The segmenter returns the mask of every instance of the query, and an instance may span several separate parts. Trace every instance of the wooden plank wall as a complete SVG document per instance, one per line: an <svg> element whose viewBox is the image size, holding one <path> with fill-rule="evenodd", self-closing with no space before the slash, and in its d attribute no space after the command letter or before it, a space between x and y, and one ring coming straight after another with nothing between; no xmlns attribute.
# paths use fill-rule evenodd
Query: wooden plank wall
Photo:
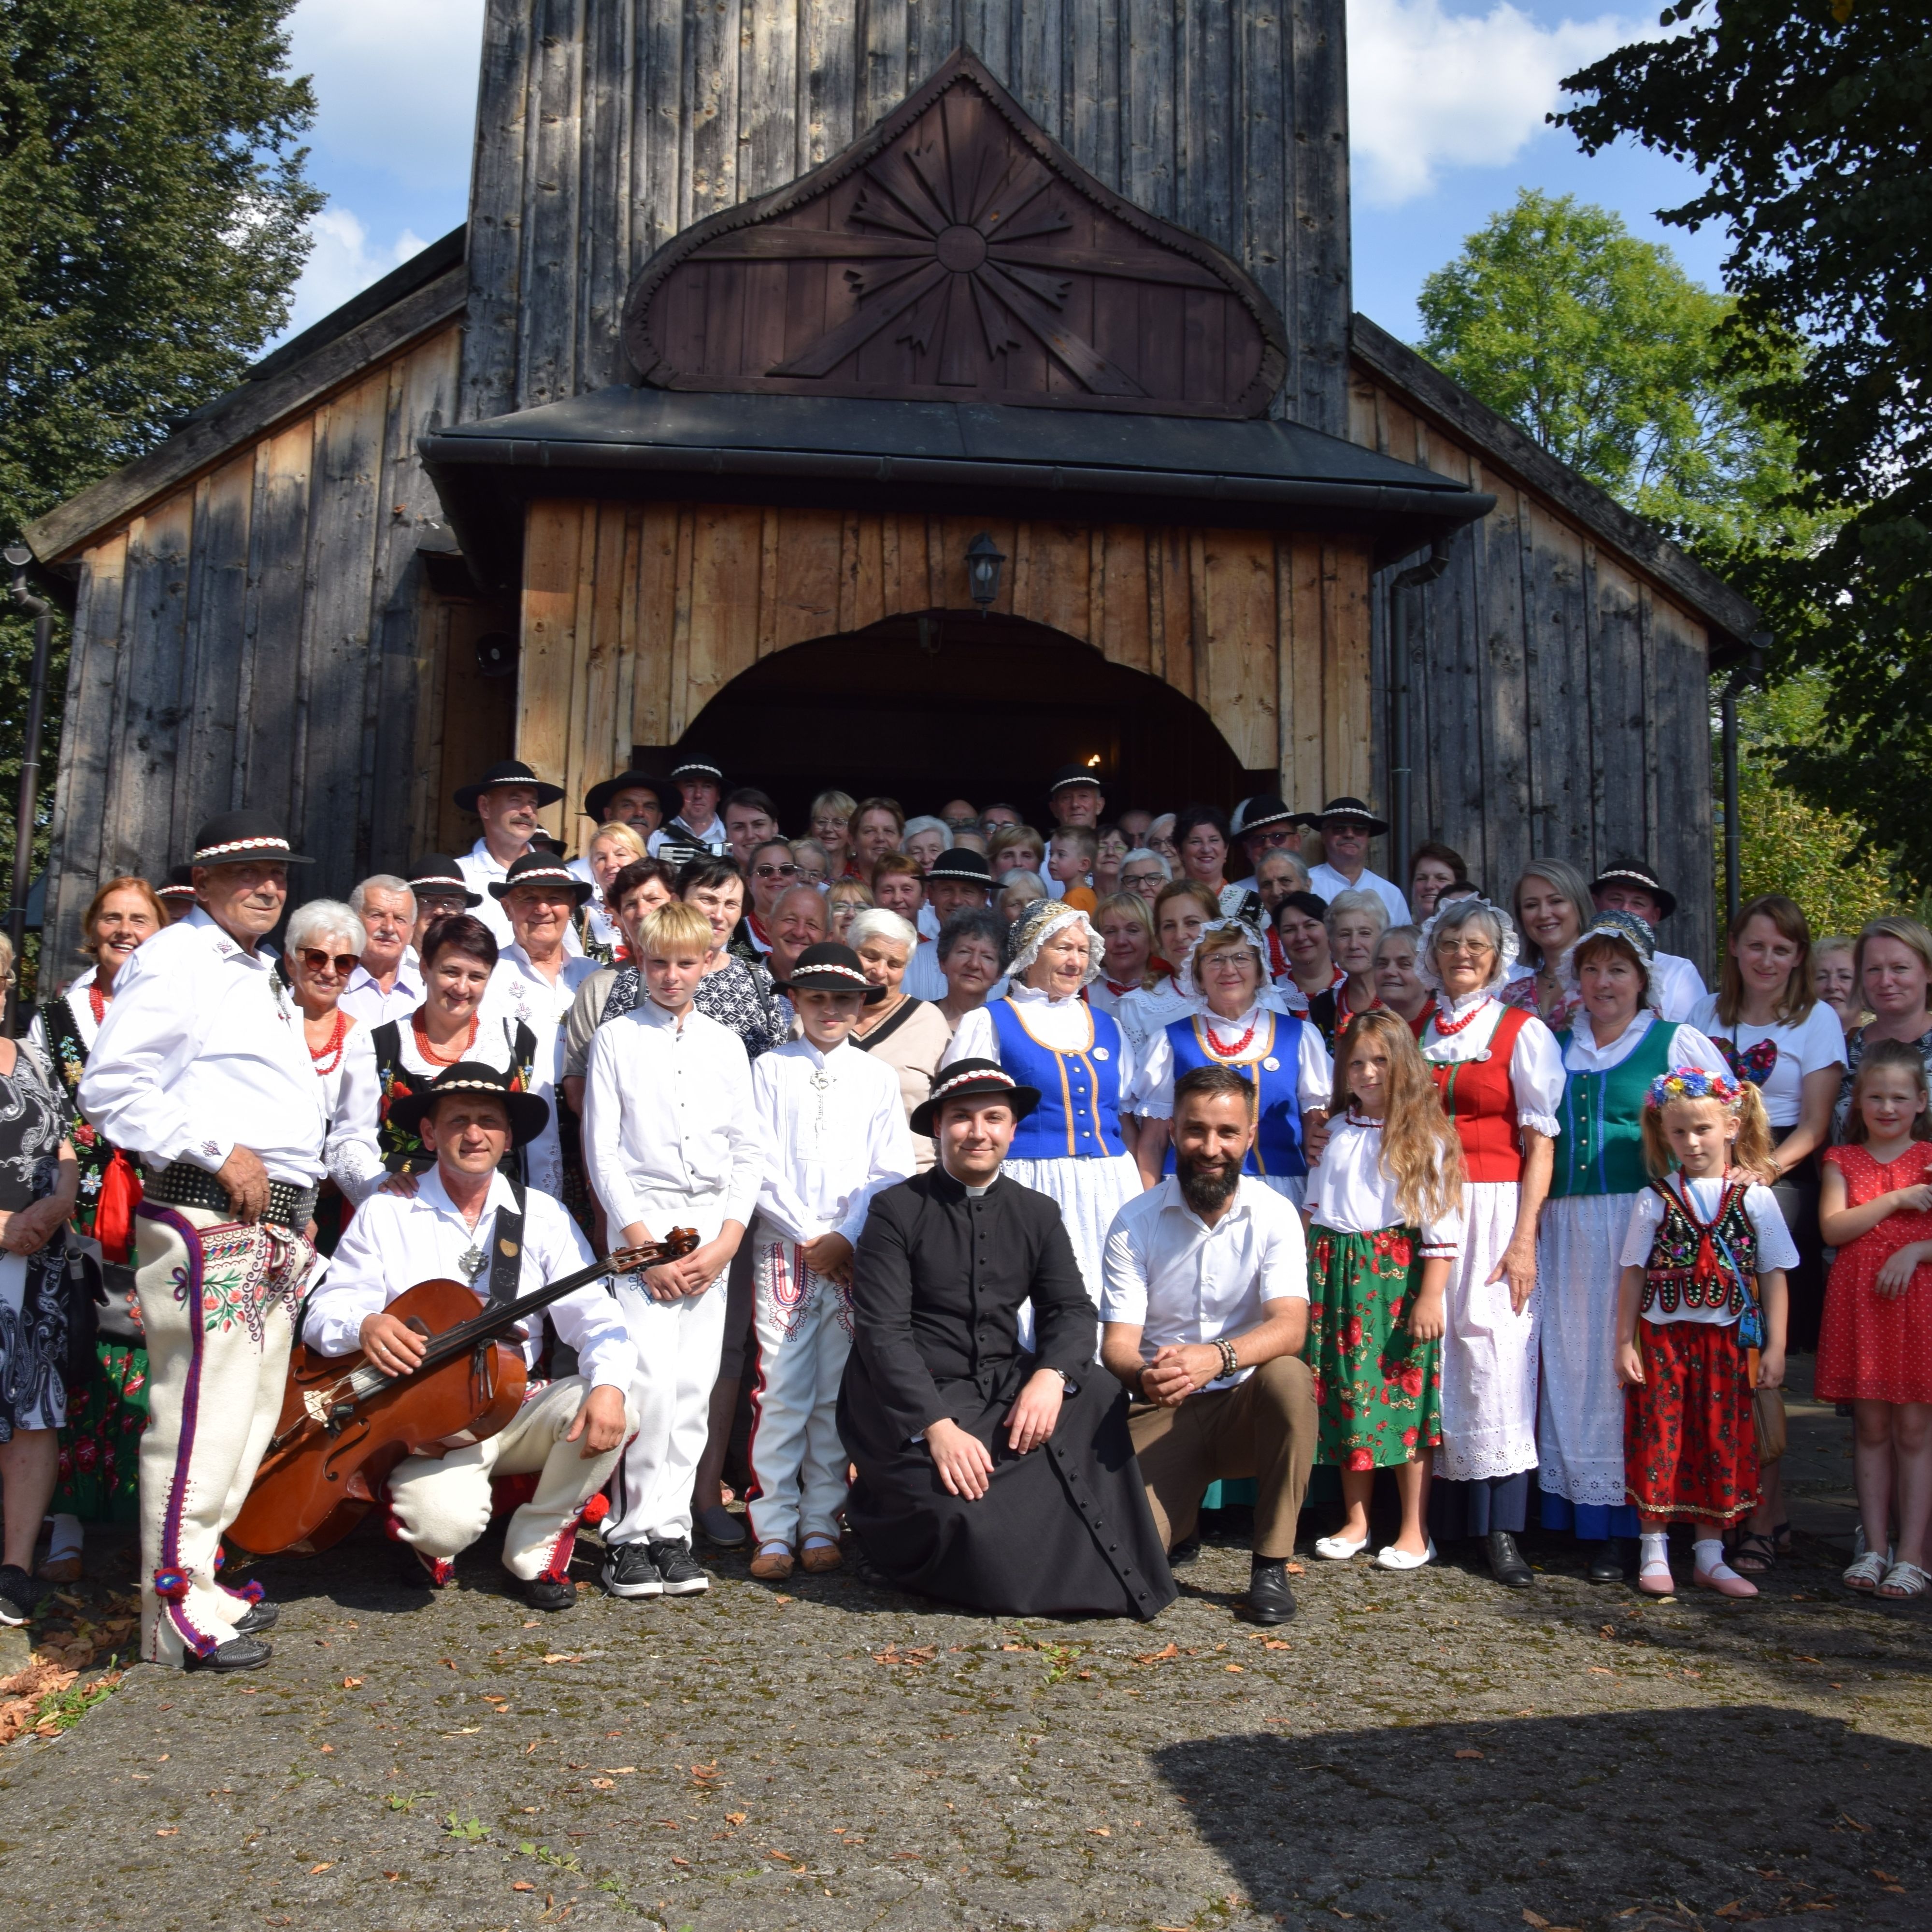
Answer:
<svg viewBox="0 0 1932 1932"><path fill-rule="evenodd" d="M906 96L962 40L971 44L1030 113L1098 178L1138 205L1210 239L1235 257L1270 294L1286 320L1292 361L1276 409L1330 434L1345 434L1349 290L1344 0L488 0L471 208L471 292L460 401L464 419L487 418L627 380L616 323L631 278L656 249L693 221L783 184L839 152Z"/></svg>
<svg viewBox="0 0 1932 1932"><path fill-rule="evenodd" d="M426 603L416 548L423 527L442 514L417 460L416 442L432 418L454 414L460 332L454 326L424 339L99 538L83 553L55 819L52 956L66 957L97 880L124 871L158 878L206 817L244 805L275 812L320 862L296 881L301 896L345 893L366 872L406 865L420 792L417 694L436 688L435 628L419 621Z"/></svg>
<svg viewBox="0 0 1932 1932"><path fill-rule="evenodd" d="M587 787L628 764L632 745L676 743L713 697L759 659L793 645L929 609L970 610L962 558L980 521L699 504L632 504L572 500L532 505L526 527L517 754L566 789L566 802L549 813L554 827L580 844L590 824L568 814ZM1246 769L1279 769L1286 794L1312 803L1370 784L1369 558L1366 548L1313 536L1131 526L1098 527L996 520L986 526L1007 557L997 609L1093 644L1111 661L1160 680L1202 706Z"/></svg>
<svg viewBox="0 0 1932 1932"><path fill-rule="evenodd" d="M1711 967L1715 945L1706 627L1699 618L1511 474L1494 467L1358 366L1351 383L1351 439L1496 495L1497 508L1454 538L1448 570L1420 595L1420 623L1412 625L1414 821L1418 837L1437 836L1461 851L1486 887L1504 895L1532 856L1569 858L1591 874L1616 852L1649 856L1682 902L1663 936L1666 948ZM1387 567L1374 578L1375 796L1387 802L1389 580L1417 556Z"/></svg>

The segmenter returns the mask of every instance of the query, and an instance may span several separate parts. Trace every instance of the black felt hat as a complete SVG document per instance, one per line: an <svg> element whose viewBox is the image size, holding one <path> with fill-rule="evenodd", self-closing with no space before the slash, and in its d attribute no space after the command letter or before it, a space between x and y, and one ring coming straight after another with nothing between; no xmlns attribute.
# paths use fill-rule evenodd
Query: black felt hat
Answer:
<svg viewBox="0 0 1932 1932"><path fill-rule="evenodd" d="M1606 886L1619 884L1633 886L1648 894L1658 902L1660 918L1669 916L1676 910L1677 898L1660 883L1653 869L1642 860L1630 856L1613 857L1600 874L1590 883L1589 889L1593 895Z"/></svg>
<svg viewBox="0 0 1932 1932"><path fill-rule="evenodd" d="M1061 767L1056 772L1048 788L1049 796L1063 789L1077 784L1088 784L1100 788L1103 781L1098 770L1082 764L1070 764Z"/></svg>
<svg viewBox="0 0 1932 1932"><path fill-rule="evenodd" d="M170 868L164 882L156 889L158 896L164 901L182 900L193 902L196 896L191 876L192 866L184 862Z"/></svg>
<svg viewBox="0 0 1932 1932"><path fill-rule="evenodd" d="M418 860L410 869L406 880L412 891L420 888L442 893L460 892L467 906L472 908L482 903L483 895L472 890L454 857L443 854L430 854Z"/></svg>
<svg viewBox="0 0 1932 1932"><path fill-rule="evenodd" d="M391 1108L390 1118L404 1133L418 1134L422 1120L441 1098L449 1093L488 1094L503 1101L508 1111L513 1148L524 1145L541 1136L549 1123L550 1105L542 1096L522 1090L512 1084L510 1074L482 1063L460 1062L444 1070L428 1088L398 1096Z"/></svg>
<svg viewBox="0 0 1932 1932"><path fill-rule="evenodd" d="M271 814L244 809L220 814L205 823L197 832L189 864L194 867L207 867L266 860L290 864L314 863L311 858L296 853Z"/></svg>
<svg viewBox="0 0 1932 1932"><path fill-rule="evenodd" d="M1318 830L1329 820L1338 819L1360 824L1372 834L1384 834L1390 830L1387 821L1376 816L1361 800L1346 795L1331 799L1318 812L1299 814L1301 824ZM1245 829L1252 830L1252 820Z"/></svg>
<svg viewBox="0 0 1932 1932"><path fill-rule="evenodd" d="M934 1081L928 1097L910 1116L909 1125L914 1133L929 1137L936 1134L940 1109L945 1102L954 1100L1003 1100L1012 1107L1016 1120L1023 1120L1038 1107L1041 1097L1038 1089L1018 1082L994 1060L980 1059L962 1059L944 1069Z"/></svg>
<svg viewBox="0 0 1932 1932"><path fill-rule="evenodd" d="M682 754L674 767L671 776L674 781L687 778L716 783L722 789L724 782L723 768L716 760L704 754L692 752Z"/></svg>
<svg viewBox="0 0 1932 1932"><path fill-rule="evenodd" d="M627 790L649 790L656 798L665 820L676 817L682 807L681 795L676 787L668 780L632 769L621 772L591 788L584 797L584 814L601 824L608 804L618 793Z"/></svg>
<svg viewBox="0 0 1932 1932"><path fill-rule="evenodd" d="M1237 837L1245 837L1266 825L1303 824L1306 815L1294 812L1279 796L1262 795L1245 800L1238 824L1232 827Z"/></svg>
<svg viewBox="0 0 1932 1932"><path fill-rule="evenodd" d="M560 857L548 851L527 851L512 862L502 882L492 882L488 888L491 896L501 902L520 885L529 883L556 883L571 890L579 907L592 898L595 890L592 884L571 872Z"/></svg>
<svg viewBox="0 0 1932 1932"><path fill-rule="evenodd" d="M526 764L511 759L493 765L477 782L458 788L452 796L454 802L462 810L473 812L480 795L486 790L511 787L524 787L535 790L539 808L557 802L565 796L561 788L542 782Z"/></svg>
<svg viewBox="0 0 1932 1932"><path fill-rule="evenodd" d="M940 854L924 875L928 884L949 880L975 885L990 890L994 880L986 856L968 848L954 847Z"/></svg>
<svg viewBox="0 0 1932 1932"><path fill-rule="evenodd" d="M788 994L809 991L862 993L868 1004L878 1004L885 998L886 988L869 982L855 950L842 942L818 942L802 950L788 981L772 981L778 991Z"/></svg>

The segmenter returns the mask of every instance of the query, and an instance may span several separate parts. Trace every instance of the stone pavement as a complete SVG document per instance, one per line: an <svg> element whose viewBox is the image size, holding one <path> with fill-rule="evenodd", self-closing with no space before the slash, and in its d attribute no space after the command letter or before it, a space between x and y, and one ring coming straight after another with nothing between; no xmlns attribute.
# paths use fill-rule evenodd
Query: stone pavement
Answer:
<svg viewBox="0 0 1932 1932"><path fill-rule="evenodd" d="M270 1667L242 1678L184 1677L144 1668L57 1742L27 1738L0 1753L0 1869L12 1924L68 1927L382 1928L661 1926L668 1928L1198 1928L1199 1932L1358 1924L1406 1928L1922 1927L1932 1922L1932 1611L1855 1598L1837 1582L1844 1550L1818 1530L1800 1531L1799 1551L1755 1604L1692 1593L1661 1605L1585 1582L1558 1539L1533 1544L1540 1584L1520 1598L1450 1562L1407 1577L1304 1558L1300 1617L1281 1632L1256 1633L1230 1617L1246 1556L1213 1543L1183 1572L1183 1599L1151 1626L960 1616L845 1574L767 1590L728 1560L708 1598L628 1605L586 1589L574 1612L541 1620L502 1592L492 1556L471 1552L457 1590L436 1596L407 1586L394 1547L360 1538L328 1559L260 1566L284 1612ZM1826 1495L1838 1424L1825 1410L1798 1422Z"/></svg>

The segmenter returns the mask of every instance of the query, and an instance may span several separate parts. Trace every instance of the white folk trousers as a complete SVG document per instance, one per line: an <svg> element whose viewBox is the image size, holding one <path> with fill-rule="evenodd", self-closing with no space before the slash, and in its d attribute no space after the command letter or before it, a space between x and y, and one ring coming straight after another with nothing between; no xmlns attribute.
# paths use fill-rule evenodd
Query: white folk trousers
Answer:
<svg viewBox="0 0 1932 1932"><path fill-rule="evenodd" d="M638 1416L636 1428L610 1479L611 1514L603 1528L606 1545L690 1538L692 1492L696 1468L707 1444L710 1399L718 1373L726 1314L726 1274L722 1270L700 1294L665 1303L653 1300L633 1276L620 1279L616 1294L641 1366L630 1404Z"/></svg>
<svg viewBox="0 0 1932 1932"><path fill-rule="evenodd" d="M836 1402L852 1337L850 1299L838 1283L808 1268L802 1247L796 1243L760 1240L754 1250L755 1291L753 1329L756 1352L749 1455L754 1481L748 1502L755 1541L796 1546L807 1536L838 1537L837 1513L845 1501L847 1458L836 1426Z"/></svg>

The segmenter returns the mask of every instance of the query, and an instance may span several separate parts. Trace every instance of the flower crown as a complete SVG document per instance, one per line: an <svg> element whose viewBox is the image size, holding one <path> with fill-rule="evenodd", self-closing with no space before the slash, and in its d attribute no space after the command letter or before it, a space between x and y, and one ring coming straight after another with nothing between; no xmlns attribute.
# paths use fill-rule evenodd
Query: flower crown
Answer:
<svg viewBox="0 0 1932 1932"><path fill-rule="evenodd" d="M1712 1100L1734 1111L1742 1102L1743 1088L1738 1082L1726 1074L1699 1068L1672 1070L1657 1077L1650 1084L1646 1096L1646 1106L1660 1111L1670 1102Z"/></svg>

